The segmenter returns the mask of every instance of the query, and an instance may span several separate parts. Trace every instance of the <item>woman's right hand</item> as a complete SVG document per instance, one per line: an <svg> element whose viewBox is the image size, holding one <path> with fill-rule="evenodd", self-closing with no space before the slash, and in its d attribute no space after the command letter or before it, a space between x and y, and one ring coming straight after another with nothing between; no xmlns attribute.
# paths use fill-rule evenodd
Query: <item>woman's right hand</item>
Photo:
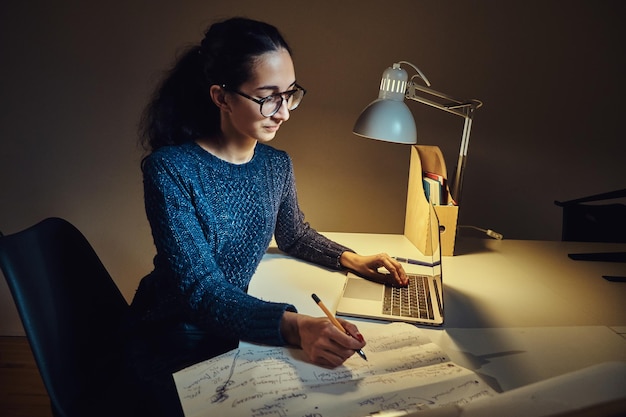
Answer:
<svg viewBox="0 0 626 417"><path fill-rule="evenodd" d="M344 328L350 335L344 333L335 327L329 319L325 317L318 318L286 311L283 316L281 324L281 331L285 339L289 344L301 347L310 362L324 367L331 368L339 366L359 349L363 348L365 344L362 336L355 325L342 319L338 319Z"/></svg>
<svg viewBox="0 0 626 417"><path fill-rule="evenodd" d="M344 251L339 259L342 266L355 272L361 276L376 282L398 286L408 286L408 279L406 273L400 262L385 253L381 253L374 255L364 256L348 251ZM386 269L388 273L378 272L381 267Z"/></svg>

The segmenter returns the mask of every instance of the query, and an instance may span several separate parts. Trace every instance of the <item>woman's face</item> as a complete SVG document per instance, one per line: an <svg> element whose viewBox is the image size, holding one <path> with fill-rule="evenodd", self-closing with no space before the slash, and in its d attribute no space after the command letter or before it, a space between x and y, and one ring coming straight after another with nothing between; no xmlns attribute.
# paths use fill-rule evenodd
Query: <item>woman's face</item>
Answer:
<svg viewBox="0 0 626 417"><path fill-rule="evenodd" d="M230 91L227 95L230 111L226 114L225 125L221 126L225 135L242 139L252 139L263 143L271 141L283 122L289 120L289 111L284 101L277 113L270 117L264 117L260 112L260 104ZM293 89L296 83L294 66L290 54L285 50L268 52L258 57L252 69L250 78L239 87L239 91L257 99L261 99L275 93L283 92Z"/></svg>

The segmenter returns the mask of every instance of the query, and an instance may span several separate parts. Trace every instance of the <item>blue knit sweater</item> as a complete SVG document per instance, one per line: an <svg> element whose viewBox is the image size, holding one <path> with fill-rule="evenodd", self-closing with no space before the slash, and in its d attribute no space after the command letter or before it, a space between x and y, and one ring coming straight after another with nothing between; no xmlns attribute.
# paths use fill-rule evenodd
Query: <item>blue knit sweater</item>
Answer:
<svg viewBox="0 0 626 417"><path fill-rule="evenodd" d="M141 281L132 306L143 323L189 323L222 337L280 346L285 343L279 331L280 320L285 310L297 311L291 304L266 302L246 294L247 287L273 236L281 250L293 256L331 268L339 269L339 257L347 248L331 241L319 234L306 223L298 205L292 164L288 155L267 145L257 144L252 161L239 165L231 164L212 155L194 143L158 149L144 160L144 186L146 210L157 252L154 260L155 270Z"/></svg>

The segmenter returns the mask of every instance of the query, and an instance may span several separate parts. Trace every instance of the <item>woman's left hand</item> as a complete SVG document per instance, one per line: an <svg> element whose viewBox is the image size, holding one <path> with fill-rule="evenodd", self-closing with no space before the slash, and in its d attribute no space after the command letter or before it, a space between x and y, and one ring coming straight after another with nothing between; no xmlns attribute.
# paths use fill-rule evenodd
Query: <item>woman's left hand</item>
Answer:
<svg viewBox="0 0 626 417"><path fill-rule="evenodd" d="M405 286L409 283L404 269L401 264L386 253L381 253L374 255L370 255L366 256L357 254L352 252L346 251L340 256L340 262L342 266L351 270L360 275L373 281L388 284L399 286ZM382 267L386 269L389 273L381 273L378 269Z"/></svg>

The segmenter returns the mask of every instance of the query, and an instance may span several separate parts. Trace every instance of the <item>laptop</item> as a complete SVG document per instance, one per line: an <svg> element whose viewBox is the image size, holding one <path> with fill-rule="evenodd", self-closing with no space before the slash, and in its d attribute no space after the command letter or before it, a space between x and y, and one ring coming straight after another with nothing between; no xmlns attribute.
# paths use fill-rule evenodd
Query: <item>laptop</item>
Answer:
<svg viewBox="0 0 626 417"><path fill-rule="evenodd" d="M426 237L428 241L424 249L416 259L409 259L397 258L400 262L404 261L403 266L409 278L409 287L395 287L366 280L349 272L335 313L340 316L404 322L434 326L440 326L444 323L443 288L439 224L434 207L428 205L430 212L428 219Z"/></svg>

